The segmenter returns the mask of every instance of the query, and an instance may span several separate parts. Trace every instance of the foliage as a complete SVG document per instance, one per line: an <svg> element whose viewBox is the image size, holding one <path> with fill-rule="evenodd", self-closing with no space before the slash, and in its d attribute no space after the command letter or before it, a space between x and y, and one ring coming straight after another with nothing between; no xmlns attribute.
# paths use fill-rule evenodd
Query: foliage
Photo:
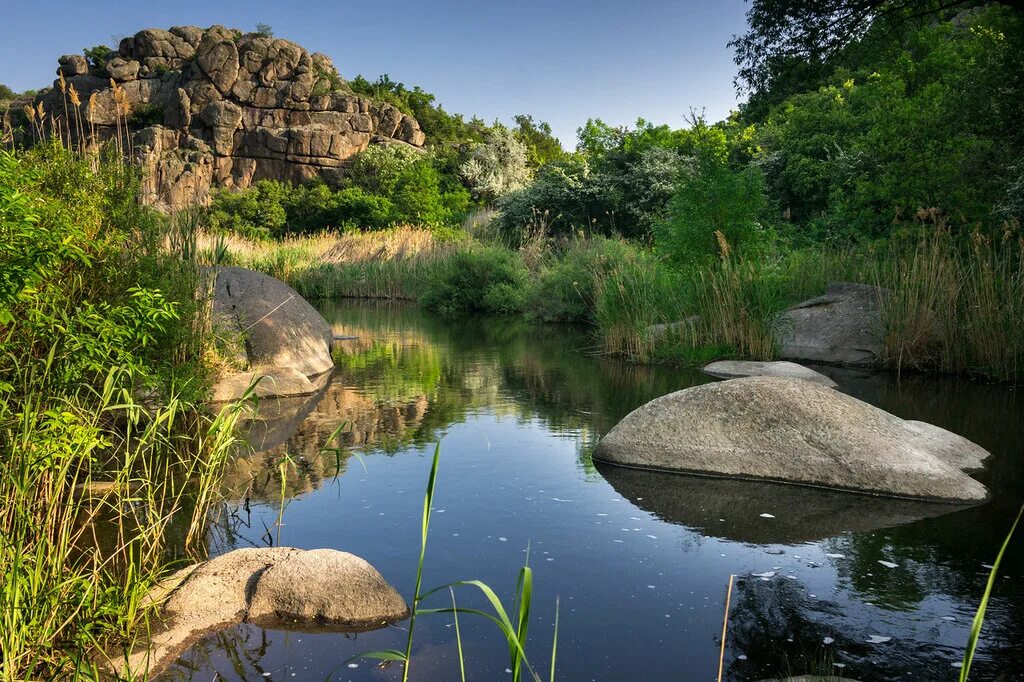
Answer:
<svg viewBox="0 0 1024 682"><path fill-rule="evenodd" d="M198 415L191 401L204 391L200 309L194 299L197 283L195 267L160 249L167 220L139 204L140 176L118 158L83 158L50 141L26 152L0 152L0 413L0 605L0 679L98 678L96 651L129 644L153 610L144 597L165 571L170 552L168 529L194 548L208 514L208 491L230 442L235 415L212 419ZM89 492L92 481L109 481L111 491L94 495ZM92 531L94 522L108 524L100 541ZM178 477L199 482L186 490Z"/></svg>
<svg viewBox="0 0 1024 682"><path fill-rule="evenodd" d="M386 73L373 82L360 75L349 81L353 93L391 104L405 113L412 115L418 121L430 144L439 144L455 142L482 142L487 127L482 120L476 118L466 121L461 114L448 114L440 104L435 104L437 98L418 86L408 89L403 83L393 81Z"/></svg>
<svg viewBox="0 0 1024 682"><path fill-rule="evenodd" d="M499 227L510 243L517 243L526 237L526 232L536 227L538 216L543 216L543 229L555 236L564 236L580 230L607 235L618 235L645 239L649 237L653 226L661 217L683 163L683 158L677 149L666 148L648 140L639 141L633 136L609 137L596 140L581 132L581 145L586 151L549 164L539 171L533 183L518 191L511 192L499 201Z"/></svg>
<svg viewBox="0 0 1024 682"><path fill-rule="evenodd" d="M84 49L83 53L90 67L101 72L105 69L107 63L112 57L116 55L116 50L105 45L97 45L93 47Z"/></svg>
<svg viewBox="0 0 1024 682"><path fill-rule="evenodd" d="M587 322L592 321L595 309L598 285L621 263L631 258L635 247L623 240L597 237L590 239L575 239L553 251L531 281L526 302L526 313L530 318L544 322Z"/></svg>
<svg viewBox="0 0 1024 682"><path fill-rule="evenodd" d="M469 207L469 192L459 184L447 191L442 175L435 166L433 157L404 146L374 146L354 158L349 176L339 189L333 189L321 181L298 186L270 180L259 180L251 187L242 191L215 190L209 210L209 226L216 230L225 230L256 239L284 236L288 234L308 234L328 229L351 230L377 230L400 224L438 227L459 224Z"/></svg>
<svg viewBox="0 0 1024 682"><path fill-rule="evenodd" d="M805 240L870 239L887 236L896 224L908 225L919 208L941 208L958 226L990 221L993 208L1006 197L1010 170L1020 157L1021 113L1008 103L1019 98L1024 79L1024 61L1020 53L1022 21L1015 13L996 7L959 21L931 25L908 36L900 47L883 52L883 57L854 71L838 68L822 87L795 95L771 111L759 134L765 156L758 162L765 172L769 190Z"/></svg>
<svg viewBox="0 0 1024 682"><path fill-rule="evenodd" d="M272 27L268 24L260 22L255 25L255 32L260 35L267 37L273 37L274 33Z"/></svg>
<svg viewBox="0 0 1024 682"><path fill-rule="evenodd" d="M446 317L457 317L472 314L491 314L506 315L521 311L523 306L528 272L518 254L498 247L480 247L472 249L458 250L435 262L428 276L419 299L421 305Z"/></svg>
<svg viewBox="0 0 1024 682"><path fill-rule="evenodd" d="M729 249L748 247L763 242L765 232L762 221L766 205L760 170L753 165L737 170L729 162L726 138L721 128L709 128L700 121L692 129L699 142L695 155L688 160L687 169L681 173L674 193L667 208L667 218L655 230L657 249L676 264L687 265L702 261L708 262Z"/></svg>
<svg viewBox="0 0 1024 682"><path fill-rule="evenodd" d="M483 144L477 147L461 168L461 174L475 197L490 203L511 191L521 188L529 181L531 174L528 166L527 147L509 130L503 126L496 126L489 131Z"/></svg>
<svg viewBox="0 0 1024 682"><path fill-rule="evenodd" d="M819 72L827 63L874 28L892 32L907 24L916 24L938 17L947 18L959 8L974 6L969 0L958 0L922 3L915 0L800 0L796 2L781 0L753 0L747 14L748 32L733 38L729 45L735 49L735 61L739 68L737 84L757 98L773 91L783 90L792 95L791 84L811 73Z"/></svg>
<svg viewBox="0 0 1024 682"><path fill-rule="evenodd" d="M558 139L554 137L551 127L547 122L536 122L531 115L520 114L513 117L514 126L513 131L516 138L526 146L527 160L531 168L536 169L552 162L559 161L565 158L566 153Z"/></svg>

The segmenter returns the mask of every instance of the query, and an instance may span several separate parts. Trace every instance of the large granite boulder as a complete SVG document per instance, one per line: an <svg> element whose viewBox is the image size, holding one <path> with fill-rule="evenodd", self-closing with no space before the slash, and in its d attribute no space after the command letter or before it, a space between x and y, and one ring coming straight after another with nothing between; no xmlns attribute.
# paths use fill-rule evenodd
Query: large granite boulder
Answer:
<svg viewBox="0 0 1024 682"><path fill-rule="evenodd" d="M909 422L835 390L801 379L778 377L749 377L698 386L659 397L631 412L599 442L593 458L613 464L717 476L760 479L893 496L962 503L981 502L987 497L986 488L963 471L980 468L989 452L963 438L937 427Z"/></svg>
<svg viewBox="0 0 1024 682"><path fill-rule="evenodd" d="M204 29L189 26L144 30L122 40L116 52L101 66L91 66L82 55L61 56L58 70L82 98L79 115L90 144L112 139L127 126L131 151L146 171L143 200L169 210L207 201L212 187L245 188L261 178L297 182L320 178L330 182L340 182L349 159L373 144L404 144L420 149L426 138L417 121L391 105L355 95L326 55L310 54L299 45L286 40L215 26ZM53 87L41 91L32 105L42 105L45 112L63 117L67 104L56 80ZM152 138L159 137L163 143L154 147Z"/></svg>
<svg viewBox="0 0 1024 682"><path fill-rule="evenodd" d="M885 289L871 285L851 283L833 283L828 286L824 295L797 304L781 314L777 323L776 340L781 358L843 365L866 366L877 363L883 352L881 309L882 301L890 292Z"/></svg>
<svg viewBox="0 0 1024 682"><path fill-rule="evenodd" d="M331 327L315 309L290 287L275 278L239 267L217 267L206 271L213 279L212 319L216 338L229 340L225 347L235 349L236 355L231 358L239 372L222 377L214 389L214 401L236 400L254 381L258 397L306 395L313 393L319 388L311 379L334 368L331 353L333 334Z"/></svg>
<svg viewBox="0 0 1024 682"><path fill-rule="evenodd" d="M710 363L702 368L704 372L717 378L730 379L751 376L785 376L813 381L821 384L830 388L836 388L838 384L830 378L816 371L798 364L786 361L777 361L771 362L723 360Z"/></svg>
<svg viewBox="0 0 1024 682"><path fill-rule="evenodd" d="M109 658L119 674L129 676L154 676L186 648L205 634L242 622L281 629L352 632L376 629L408 617L409 609L399 593L368 563L355 555L330 549L303 550L285 547L237 549L206 562L182 570L161 584L148 596L162 605L150 641L124 656L114 654Z"/></svg>

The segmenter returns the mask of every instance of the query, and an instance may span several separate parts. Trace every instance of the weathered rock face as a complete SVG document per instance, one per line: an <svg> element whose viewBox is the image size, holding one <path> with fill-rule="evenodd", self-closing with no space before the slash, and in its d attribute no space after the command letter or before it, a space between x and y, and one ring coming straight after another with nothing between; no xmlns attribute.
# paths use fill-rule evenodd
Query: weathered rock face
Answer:
<svg viewBox="0 0 1024 682"><path fill-rule="evenodd" d="M798 364L786 361L765 362L757 361L738 361L724 360L711 363L702 368L704 372L717 378L728 379L751 376L785 376L803 379L816 382L831 388L837 387L836 382L824 375L816 371Z"/></svg>
<svg viewBox="0 0 1024 682"><path fill-rule="evenodd" d="M91 68L82 55L61 56L59 70L82 98L80 115L87 135L102 141L118 135L118 119L128 122L127 144L148 172L145 193L147 202L169 208L204 202L213 186L244 188L262 178L299 182L321 177L330 182L342 176L347 160L373 143L424 145L425 137L416 120L390 105L355 96L338 75L330 59L286 40L214 26L204 30L196 27L173 27L169 30L147 29L121 41L116 56L108 60L102 72ZM56 84L37 98L47 112L63 117L66 99Z"/></svg>
<svg viewBox="0 0 1024 682"><path fill-rule="evenodd" d="M294 396L314 393L319 387L308 379L324 373L334 368L331 353L333 334L330 326L316 310L290 287L273 277L239 267L218 267L207 272L214 276L212 311L213 323L217 337L238 340L239 357L233 360L243 370L240 374L224 376L213 389L215 402L238 399L253 380L263 375L255 387L258 396Z"/></svg>
<svg viewBox="0 0 1024 682"><path fill-rule="evenodd" d="M151 642L123 657L114 654L111 659L122 674L133 673L137 676L154 675L190 644L205 634L240 622L250 622L267 627L294 629L308 628L353 631L375 629L407 617L410 611L403 599L368 562L351 554L330 549L304 550L280 547L235 550L204 563L184 569L157 588L149 597L164 603Z"/></svg>
<svg viewBox="0 0 1024 682"><path fill-rule="evenodd" d="M844 394L806 380L780 377L749 377L694 387L657 398L630 413L600 441L593 458L613 464L718 476L761 479L885 495L953 502L981 502L987 497L986 488L961 470L978 468L989 454L983 448L940 428L904 420Z"/></svg>
<svg viewBox="0 0 1024 682"><path fill-rule="evenodd" d="M848 283L833 283L828 286L824 295L798 304L781 314L777 326L776 339L780 358L846 365L863 366L874 365L882 354L881 301L890 291L871 285Z"/></svg>

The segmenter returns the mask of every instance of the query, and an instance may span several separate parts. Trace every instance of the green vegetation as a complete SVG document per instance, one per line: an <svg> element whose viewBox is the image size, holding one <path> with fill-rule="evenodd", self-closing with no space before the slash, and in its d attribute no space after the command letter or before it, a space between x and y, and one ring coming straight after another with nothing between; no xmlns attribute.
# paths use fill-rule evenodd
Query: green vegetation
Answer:
<svg viewBox="0 0 1024 682"><path fill-rule="evenodd" d="M517 116L515 129L469 125L444 113L448 132L437 136L425 157L411 162L413 151L368 151L357 159L343 192L358 190L364 202L307 218L287 209L275 212L269 233L307 233L329 226L369 229L398 224L447 227L446 239L463 217L473 239L455 238L445 250L371 263L324 262L314 256L287 277L309 295L379 295L415 298L442 314L520 313L538 321L578 321L592 325L601 349L640 360L699 362L721 355L773 358L775 317L787 306L821 293L829 282L851 280L892 288L884 310L885 364L896 368L939 369L1018 381L1024 371L1024 238L1021 234L1024 121L1015 103L1024 73L1024 19L1017 10L997 5L956 15L938 10L911 17L900 2L887 2L873 24L829 4L801 8L802 25L764 0L750 8L751 32L735 43L750 102L725 121L712 124L695 115L682 130L640 120L632 131L591 120L578 131L577 150L568 154L552 142L548 126ZM806 31L830 15L850 32L844 45L806 68L797 65L771 32L781 26ZM356 91L384 98L417 115L442 116L432 97L384 77L374 85L361 81ZM415 193L401 193L399 177L415 166L426 178ZM226 198L215 204L213 226L228 226L236 217ZM271 211L273 201L253 200L254 210ZM456 152L455 139L470 141L471 152Z"/></svg>
<svg viewBox="0 0 1024 682"><path fill-rule="evenodd" d="M526 564L519 571L516 586L513 611L510 617L502 601L490 586L478 580L457 581L423 592L422 587L423 566L425 562L431 515L440 460L440 444L436 444L427 485L421 521L421 540L412 607L405 651L389 650L368 652L356 657L403 662L403 682L408 682L413 660L412 653L417 616L444 613L453 613L458 634L458 613L481 616L494 624L506 638L510 657L509 668L514 682L522 681L524 665L533 679L541 679L527 659L525 651L533 592L533 576L528 554ZM493 610L493 614L481 610L456 606L455 587L473 587L483 594ZM452 608L422 608L421 602L431 596L446 591L451 595ZM554 682L557 650L557 611L556 607L556 624L553 637L549 679ZM461 636L457 635L458 654L462 679L465 680L465 667Z"/></svg>
<svg viewBox="0 0 1024 682"><path fill-rule="evenodd" d="M235 412L205 417L193 404L203 395L205 368L200 330L204 322L194 298L197 283L195 266L161 249L167 219L138 204L139 176L120 160L84 158L53 144L43 144L27 152L0 151L0 416L0 604L0 680L97 677L104 651L116 656L144 627L152 608L144 595L172 562L203 552L206 514L218 468L231 443Z"/></svg>

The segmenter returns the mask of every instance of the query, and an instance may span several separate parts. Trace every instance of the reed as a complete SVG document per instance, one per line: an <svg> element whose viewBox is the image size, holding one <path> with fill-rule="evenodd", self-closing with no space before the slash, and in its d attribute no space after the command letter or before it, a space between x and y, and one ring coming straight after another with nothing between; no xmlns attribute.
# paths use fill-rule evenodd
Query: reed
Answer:
<svg viewBox="0 0 1024 682"><path fill-rule="evenodd" d="M1017 527L1024 513L1024 505L1022 505L1016 516L992 565L980 603L973 620L960 669L959 682L967 682L983 624L987 608L1002 559L1011 541Z"/></svg>
<svg viewBox="0 0 1024 682"><path fill-rule="evenodd" d="M427 591L422 591L422 576L440 459L440 442L435 447L425 495L421 523L421 539L412 606L405 650L381 650L362 653L352 658L367 658L385 661L398 661L403 663L403 682L408 682L413 661L412 654L417 617L433 614L452 614L457 626L459 614L477 615L494 624L505 638L508 646L513 682L521 682L524 668L533 680L540 682L540 676L531 666L526 656L525 647L529 625L533 591L533 575L528 563L521 568L518 575L511 618L503 602L493 589L481 581L471 580L452 582ZM492 611L456 606L454 589L458 587L471 587L484 596ZM452 607L425 608L420 604L429 597L446 591L451 595ZM552 645L551 664L551 681L553 682L557 648L557 629L558 609L556 601L556 622ZM465 666L460 634L457 634L457 648L463 679Z"/></svg>

